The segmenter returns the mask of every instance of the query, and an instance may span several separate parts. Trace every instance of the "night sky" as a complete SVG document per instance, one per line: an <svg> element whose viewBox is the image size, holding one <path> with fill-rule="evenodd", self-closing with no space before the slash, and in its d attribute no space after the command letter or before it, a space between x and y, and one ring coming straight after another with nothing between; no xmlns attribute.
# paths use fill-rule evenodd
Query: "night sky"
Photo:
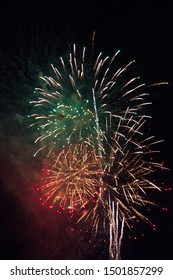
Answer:
<svg viewBox="0 0 173 280"><path fill-rule="evenodd" d="M52 2L36 1L10 2L6 1L0 9L0 93L1 97L0 110L0 230L0 259L108 259L107 247L100 236L96 242L90 240L90 233L78 227L73 232L73 226L65 215L57 216L54 211L41 206L36 189L39 181L39 175L41 160L32 157L35 150L33 133L27 128L29 124L27 116L32 109L29 103L34 94L34 88L38 86L38 78L41 72L45 74L51 63L55 61L59 56L64 55L70 50L70 45L74 43L90 45L93 31L96 31L95 49L111 55L120 48L121 52L119 60L123 65L131 60L136 59L134 70L147 84L168 81L169 85L151 89L150 96L153 104L147 109L152 116L149 129L151 134L164 141L159 147L160 153L156 158L171 170L167 171L160 171L155 174L156 180L160 186L167 188L161 193L150 194L160 206L147 214L156 225L156 232L144 224L137 225L134 231L125 233L122 249L122 259L173 259L173 244L172 240L173 232L173 191L167 189L173 188L173 179L172 175L173 163L172 159L173 151L172 139L173 103L172 71L173 67L173 38L172 34L173 22L173 11L171 7L171 1L117 1L113 0L97 1L58 1ZM168 212L161 209L168 208ZM142 232L145 236L141 237Z"/></svg>

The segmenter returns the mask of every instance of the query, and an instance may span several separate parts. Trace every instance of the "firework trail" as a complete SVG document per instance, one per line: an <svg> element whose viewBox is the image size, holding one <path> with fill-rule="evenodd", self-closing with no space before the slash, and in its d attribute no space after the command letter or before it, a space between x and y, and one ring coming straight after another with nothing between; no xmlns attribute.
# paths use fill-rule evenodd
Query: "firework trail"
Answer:
<svg viewBox="0 0 173 280"><path fill-rule="evenodd" d="M161 189L147 178L156 168L164 168L161 164L150 161L151 154L159 151L151 148L160 141L155 140L154 136L145 137L144 126L150 116L143 114L143 107L152 103L145 100L148 95L145 84L140 82L139 77L131 77L128 70L134 62L134 60L122 67L117 67L117 63L119 51L111 57L105 56L100 52L93 61L91 52L87 52L85 47L78 52L74 43L71 53L65 59L61 57L57 67L52 65L52 76L42 76L42 87L35 90L39 98L31 102L35 108L35 113L31 115L34 120L30 127L36 126L39 134L35 141L39 146L36 153L48 158L49 166L46 171L41 188L43 203L48 204L52 207L77 210L80 214L78 221L84 220L92 224L95 235L101 226L106 232L109 224L110 236L110 258L119 258L123 233L124 223L129 226L130 222L138 217L149 222L141 210L146 205L154 203L148 199L147 189ZM119 220L122 224L120 234L118 227Z"/></svg>

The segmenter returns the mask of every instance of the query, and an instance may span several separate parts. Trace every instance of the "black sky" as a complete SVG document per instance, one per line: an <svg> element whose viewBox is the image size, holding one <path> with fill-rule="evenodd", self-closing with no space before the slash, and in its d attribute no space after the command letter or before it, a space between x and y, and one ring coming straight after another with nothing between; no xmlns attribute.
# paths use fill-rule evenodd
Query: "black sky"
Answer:
<svg viewBox="0 0 173 280"><path fill-rule="evenodd" d="M46 69L43 57L56 52L58 56L63 54L72 42L87 43L91 41L92 33L96 31L95 49L111 54L119 49L123 52L121 54L122 64L134 59L136 59L135 70L147 84L164 81L168 81L170 85L151 90L151 99L153 104L149 111L152 116L151 127L152 132L159 139L164 139L164 143L159 147L161 151L159 158L170 170L163 174L158 175L158 181L165 182L165 186L172 187L173 181L172 175L173 163L172 159L173 151L172 138L173 132L172 128L173 114L173 79L172 75L173 57L173 38L172 34L173 22L173 11L171 7L171 1L117 1L113 0L97 1L55 1L22 1L22 3L5 1L0 8L0 27L1 99L2 103L1 110L0 134L1 140L1 168L0 177L1 181L0 200L1 221L0 232L1 236L0 247L0 259L37 259L101 258L105 257L102 249L102 255L99 250L95 253L88 246L84 237L75 244L75 236L70 236L62 218L56 224L55 217L41 208L37 202L37 195L34 184L38 180L37 176L40 163L34 161L32 157L33 149L27 126L24 120L27 113L27 108L22 90L22 86L18 86L19 80L26 81L26 87L31 79L31 91L34 87L34 75L27 59L27 65L23 65L29 50L33 59L33 49L37 52L37 61ZM157 232L146 233L146 240L130 241L126 240L124 244L124 258L135 259L172 259L173 244L172 240L173 230L173 192L164 192L162 196L158 196L159 203L170 210L165 214L160 210L153 211L154 219L158 226ZM22 66L20 76L16 71ZM58 238L61 242L56 240L58 231Z"/></svg>

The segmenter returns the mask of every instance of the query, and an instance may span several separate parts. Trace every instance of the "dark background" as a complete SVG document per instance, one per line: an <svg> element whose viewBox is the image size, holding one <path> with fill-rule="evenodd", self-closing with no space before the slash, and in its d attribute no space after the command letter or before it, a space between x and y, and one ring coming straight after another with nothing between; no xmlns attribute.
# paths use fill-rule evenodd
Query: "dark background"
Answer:
<svg viewBox="0 0 173 280"><path fill-rule="evenodd" d="M172 171L173 165L172 158L173 150L172 145L173 95L172 91L173 41L172 31L173 25L173 11L171 7L171 1L82 1L57 1L53 2L49 1L40 1L6 2L2 4L0 11L0 50L1 106L0 135L1 139L0 150L0 178L1 182L0 197L0 259L101 259L108 258L107 247L101 238L96 241L89 242L90 236L88 232L77 228L74 232L66 216L57 217L54 212L41 207L36 189L36 185L39 179L40 160L33 159L34 147L32 133L27 129L28 123L27 116L31 109L28 101L32 99L34 89L37 85L40 72L45 72L53 61L58 57L69 51L71 42L90 44L93 31L96 31L95 50L113 54L118 48L122 51L120 57L123 64L136 59L135 70L147 84L163 81L168 81L170 85L151 90L151 99L153 103L149 111L152 116L152 120L150 125L151 131L158 139L164 139L164 143L159 145L160 153L158 157L159 162L163 161L170 171L159 172L156 177L158 184L164 186L164 191L160 194L154 194L154 199L159 202L160 207L152 210L151 217L156 226L156 232L141 223L134 231L125 233L122 249L122 259L172 259L173 244L172 240L173 232L173 198L172 191L166 190L172 187ZM141 232L145 232L145 237L141 237ZM168 212L161 209L168 208Z"/></svg>

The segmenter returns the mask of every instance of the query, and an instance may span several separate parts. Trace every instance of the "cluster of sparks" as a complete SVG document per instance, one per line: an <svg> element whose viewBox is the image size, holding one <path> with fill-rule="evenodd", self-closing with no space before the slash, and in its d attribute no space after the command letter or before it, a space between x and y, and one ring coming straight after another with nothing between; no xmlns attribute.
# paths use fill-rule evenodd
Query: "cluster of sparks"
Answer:
<svg viewBox="0 0 173 280"><path fill-rule="evenodd" d="M101 226L105 231L108 227L113 228L113 224L120 222L129 226L131 221L139 218L149 222L146 216L141 213L141 209L149 204L155 204L148 197L147 189L161 189L149 179L149 174L159 168L163 168L163 165L149 160L152 153L159 152L152 147L161 141L156 141L154 136L145 137L144 128L145 124L150 117L142 113L145 106L152 103L146 101L146 97L150 94L146 93L147 86L139 81L139 77L129 77L129 69L134 61L132 61L123 67L117 67L118 50L112 57L104 56L100 52L92 64L91 58L92 54L87 52L85 47L78 52L74 43L72 51L66 59L61 57L58 67L52 66L52 77L42 76L41 88L36 88L36 92L39 96L37 100L31 102L37 112L31 115L34 121L30 126L37 126L38 136L35 141L40 143L35 155L40 153L45 156L49 165L46 175L43 179L44 183L40 188L44 202L58 209L61 207L78 211L79 220L91 221L95 234ZM122 227L121 229L121 240L122 238Z"/></svg>

